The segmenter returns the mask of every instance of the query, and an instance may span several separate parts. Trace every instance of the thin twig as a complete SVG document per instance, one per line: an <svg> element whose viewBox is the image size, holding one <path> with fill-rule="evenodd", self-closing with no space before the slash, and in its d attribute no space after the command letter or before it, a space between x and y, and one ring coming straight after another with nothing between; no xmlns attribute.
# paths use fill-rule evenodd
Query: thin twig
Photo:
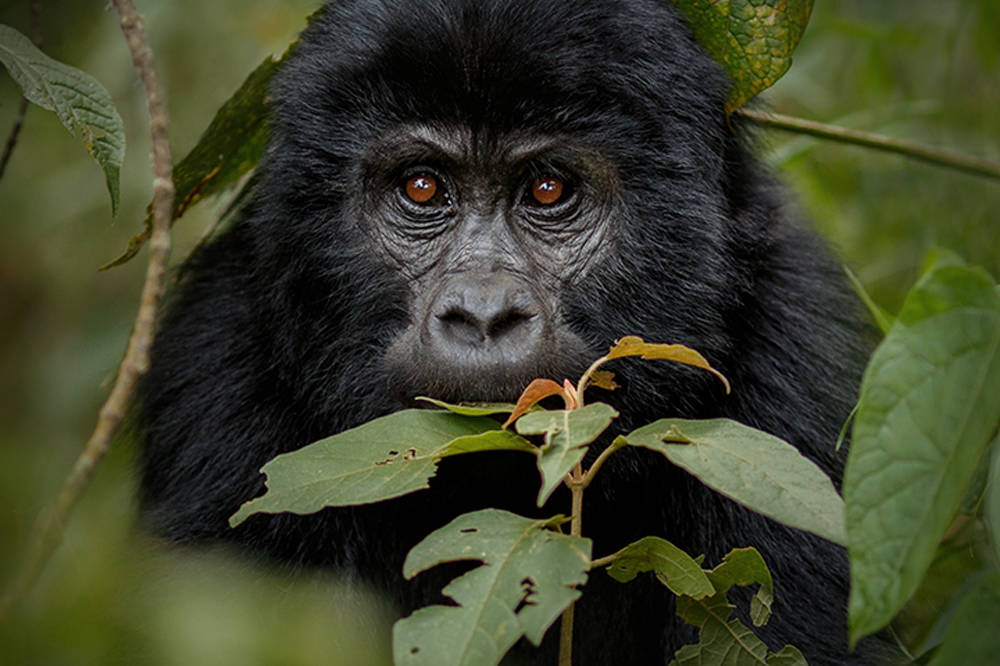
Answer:
<svg viewBox="0 0 1000 666"><path fill-rule="evenodd" d="M972 156L955 151L937 148L909 140L891 138L876 134L849 129L838 126L788 116L745 109L740 109L736 113L760 125L831 140L858 145L899 154L928 163L953 169L979 176L1000 180L1000 163Z"/></svg>
<svg viewBox="0 0 1000 666"><path fill-rule="evenodd" d="M28 99L22 95L20 99L18 111L15 121L6 141L3 153L0 157L0 178L1 180L17 142L24 123L29 104ZM41 29L41 0L34 0L31 4L31 35L32 41L40 50L43 45Z"/></svg>
<svg viewBox="0 0 1000 666"><path fill-rule="evenodd" d="M138 311L131 336L114 385L108 398L100 410L96 426L63 486L54 507L42 517L33 535L22 568L0 601L0 626L14 604L29 592L51 555L62 541L64 523L108 451L113 437L120 427L139 378L148 368L156 314L163 289L170 250L170 216L174 193L172 178L172 162L168 138L169 116L153 65L153 54L147 42L141 20L131 0L112 0L118 12L121 26L132 55L134 65L145 87L151 123L153 166L153 232L150 244L150 257Z"/></svg>

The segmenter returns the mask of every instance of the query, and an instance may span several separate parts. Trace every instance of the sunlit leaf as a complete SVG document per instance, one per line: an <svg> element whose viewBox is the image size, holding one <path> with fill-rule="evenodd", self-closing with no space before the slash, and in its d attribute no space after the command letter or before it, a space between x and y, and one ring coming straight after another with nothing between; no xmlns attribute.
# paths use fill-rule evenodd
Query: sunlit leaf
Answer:
<svg viewBox="0 0 1000 666"><path fill-rule="evenodd" d="M82 71L54 60L41 51L26 37L9 26L0 25L0 60L20 87L25 98L41 107L54 112L69 131L82 140L88 152L104 171L107 189L110 195L113 215L117 214L120 197L119 175L125 151L125 133L123 123L108 92L96 79Z"/></svg>
<svg viewBox="0 0 1000 666"><path fill-rule="evenodd" d="M698 42L723 66L733 83L727 103L727 111L738 109L760 92L774 84L790 67L792 53L800 40L810 17L813 0L671 0L685 14Z"/></svg>
<svg viewBox="0 0 1000 666"><path fill-rule="evenodd" d="M993 280L980 270L948 264L925 275L909 294L898 317L872 358L863 381L843 489L847 507L852 586L849 611L852 642L881 628L893 617L918 586L956 512L977 469L984 463L984 451L995 434L1000 415L1000 300Z"/></svg>
<svg viewBox="0 0 1000 666"><path fill-rule="evenodd" d="M517 431L523 435L544 434L545 442L538 452L538 467L542 477L542 485L538 497L538 506L542 506L566 476L582 459L586 452L586 447L602 433L619 413L605 403L594 403L575 410L536 411L521 417L516 423Z"/></svg>
<svg viewBox="0 0 1000 666"><path fill-rule="evenodd" d="M676 344L646 343L642 338L635 336L627 336L618 340L611 348L607 356L608 360L627 357L641 356L645 360L668 360L700 368L708 371L718 377L724 384L728 394L730 391L730 385L728 381L721 373L714 369L700 353L684 345Z"/></svg>
<svg viewBox="0 0 1000 666"><path fill-rule="evenodd" d="M502 426L505 428L522 416L541 400L556 395L565 395L563 386L553 380L544 378L536 378L525 388L518 400L515 408Z"/></svg>
<svg viewBox="0 0 1000 666"><path fill-rule="evenodd" d="M443 594L455 601L457 606L436 605L423 608L396 623L393 632L394 663L399 666L490 666L497 663L522 635L538 646L549 627L568 605L580 596L579 587L586 583L592 545L589 539L573 537L548 529L553 521L528 519L505 511L489 509L460 516L430 535L410 551L404 565L404 575L408 578L444 562L477 561L483 564L456 579L444 587Z"/></svg>
<svg viewBox="0 0 1000 666"><path fill-rule="evenodd" d="M698 420L664 419L638 429L625 436L630 445L641 446L661 452L672 462L698 477L703 483L751 509L788 525L812 532L840 544L845 544L843 503L827 475L791 445L774 436L727 419Z"/></svg>

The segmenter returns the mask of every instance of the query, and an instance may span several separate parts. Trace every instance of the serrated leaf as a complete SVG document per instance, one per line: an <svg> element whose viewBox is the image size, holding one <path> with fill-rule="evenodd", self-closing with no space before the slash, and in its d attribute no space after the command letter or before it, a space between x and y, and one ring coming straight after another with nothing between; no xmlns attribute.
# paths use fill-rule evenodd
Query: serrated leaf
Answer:
<svg viewBox="0 0 1000 666"><path fill-rule="evenodd" d="M727 419L697 420L663 419L638 429L625 436L630 445L650 448L663 454L674 464L683 468L717 491L755 511L791 526L812 532L836 543L845 544L843 503L827 475L791 445L772 435Z"/></svg>
<svg viewBox="0 0 1000 666"><path fill-rule="evenodd" d="M930 662L930 666L951 666L996 663L1000 650L1000 632L996 631L1000 623L1000 574L994 573L980 581L977 585L959 605L948 627L942 644Z"/></svg>
<svg viewBox="0 0 1000 666"><path fill-rule="evenodd" d="M656 537L646 537L627 546L616 553L616 559L608 566L607 571L612 578L624 583L632 580L640 573L652 571L657 579L677 595L684 595L699 599L714 594L715 588L698 563L686 553L666 540Z"/></svg>
<svg viewBox="0 0 1000 666"><path fill-rule="evenodd" d="M917 588L968 487L1000 420L1000 300L993 280L980 270L951 265L935 269L922 278L908 296L891 330L874 354L864 376L843 489L846 502L852 578L849 619L852 642L883 627Z"/></svg>
<svg viewBox="0 0 1000 666"><path fill-rule="evenodd" d="M778 653L769 653L766 645L747 627L737 619L730 619L733 608L726 600L724 594L720 593L702 600L694 600L689 597L677 597L677 613L688 622L700 628L699 640L697 644L685 646L678 650L670 664L698 666L760 666L767 665L790 666L806 666L806 661L798 650L791 646L786 646Z"/></svg>
<svg viewBox="0 0 1000 666"><path fill-rule="evenodd" d="M26 37L9 26L0 25L0 60L20 87L25 98L43 108L55 112L62 123L70 132L81 139L89 154L103 169L112 206L113 216L117 214L120 198L119 174L125 151L125 135L124 126L109 93L96 79L82 71L54 60L41 51Z"/></svg>
<svg viewBox="0 0 1000 666"><path fill-rule="evenodd" d="M244 81L240 87L219 109L193 149L174 167L173 175L176 192L171 220L177 220L190 208L206 198L219 193L236 182L257 165L269 138L268 93L270 82L282 62L269 55ZM123 254L100 268L105 270L125 263L135 256L150 236L152 222L151 209L147 206L147 216L144 222L144 230L131 238Z"/></svg>
<svg viewBox="0 0 1000 666"><path fill-rule="evenodd" d="M813 0L673 0L673 4L685 14L697 40L723 67L733 83L727 103L727 111L738 109L750 99L777 81L790 67L792 53L800 40L810 17Z"/></svg>
<svg viewBox="0 0 1000 666"><path fill-rule="evenodd" d="M301 514L313 513L326 506L346 506L385 500L428 487L441 457L471 451L498 449L536 450L527 441L496 430L497 422L487 417L465 417L446 412L413 409L397 412L316 442L296 451L277 456L261 469L267 476L267 493L243 504L229 522L233 528L253 513L291 512ZM485 432L487 436L473 440Z"/></svg>
<svg viewBox="0 0 1000 666"><path fill-rule="evenodd" d="M717 592L725 593L735 585L744 586L759 584L758 591L751 600L750 616L755 626L763 626L769 620L774 597L773 592L773 581L769 570L759 552L751 547L733 549L727 554L722 562L706 575Z"/></svg>
<svg viewBox="0 0 1000 666"><path fill-rule="evenodd" d="M516 423L516 428L522 435L544 434L545 443L538 451L538 466L543 482L536 503L541 507L566 476L582 459L586 452L586 447L602 433L619 414L616 410L604 403L594 403L575 410L538 411L522 416Z"/></svg>
<svg viewBox="0 0 1000 666"><path fill-rule="evenodd" d="M488 509L460 516L444 527L434 532L411 550L404 565L404 574L408 579L438 564L461 561L479 561L483 564L449 583L442 592L460 605L426 607L397 622L393 631L394 663L398 666L489 666L497 663L522 635L538 646L549 627L568 605L580 596L579 587L585 584L590 563L591 543L589 539L568 536L547 528L551 520L531 520L502 510Z"/></svg>
<svg viewBox="0 0 1000 666"><path fill-rule="evenodd" d="M417 396L415 400L426 402L460 415L469 416L487 416L497 414L514 412L515 405L511 403L483 403L479 402L454 404L428 397L421 396Z"/></svg>
<svg viewBox="0 0 1000 666"><path fill-rule="evenodd" d="M708 371L721 380L725 386L726 392L730 393L730 385L727 378L711 366L708 362L699 352L680 344L647 343L642 338L635 336L625 336L617 341L611 348L606 358L610 360L621 358L639 356L647 360L666 360L680 363L700 368Z"/></svg>

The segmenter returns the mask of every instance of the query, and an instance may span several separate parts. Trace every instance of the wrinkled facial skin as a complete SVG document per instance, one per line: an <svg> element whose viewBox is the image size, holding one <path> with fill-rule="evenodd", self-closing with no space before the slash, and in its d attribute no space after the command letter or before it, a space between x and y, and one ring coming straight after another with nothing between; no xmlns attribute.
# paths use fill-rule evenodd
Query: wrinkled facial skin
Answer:
<svg viewBox="0 0 1000 666"><path fill-rule="evenodd" d="M416 125L390 134L371 148L363 165L362 188L353 206L372 250L405 279L410 293L410 322L389 346L384 361L402 402L419 392L447 399L513 399L528 381L559 365L559 355L585 347L567 328L562 311L562 293L587 278L590 268L608 252L615 224L624 216L615 168L599 155L565 137L538 138L522 133L493 142L477 141L468 128L438 128Z"/></svg>

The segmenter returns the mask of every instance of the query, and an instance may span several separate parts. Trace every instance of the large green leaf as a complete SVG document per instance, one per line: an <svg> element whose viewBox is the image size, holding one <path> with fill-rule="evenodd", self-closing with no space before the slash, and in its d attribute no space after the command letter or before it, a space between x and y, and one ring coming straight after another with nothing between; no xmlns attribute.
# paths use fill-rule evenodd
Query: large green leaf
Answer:
<svg viewBox="0 0 1000 666"><path fill-rule="evenodd" d="M444 527L434 532L411 550L404 565L404 575L408 578L441 563L461 561L480 561L482 565L455 579L442 592L455 601L457 606L436 605L423 608L396 623L392 634L395 666L489 666L498 662L522 634L538 646L545 632L566 607L581 595L577 588L585 584L590 563L591 543L589 539L568 536L549 528L554 521L528 519L505 511L489 509L460 516Z"/></svg>
<svg viewBox="0 0 1000 666"><path fill-rule="evenodd" d="M484 417L466 417L447 412L423 410L405 410L375 420L286 454L279 455L261 469L267 476L267 493L243 504L229 520L234 527L253 513L291 512L301 514L313 513L326 506L342 506L382 501L428 487L441 457L474 451L493 450L519 450L532 453L537 449L526 440L512 433L499 430L496 420Z"/></svg>
<svg viewBox="0 0 1000 666"><path fill-rule="evenodd" d="M791 55L801 38L809 19L813 0L671 0L685 14L698 42L721 64L734 83L726 107L730 111L740 108L751 98L777 81L791 66Z"/></svg>
<svg viewBox="0 0 1000 666"><path fill-rule="evenodd" d="M849 611L852 642L881 628L892 618L917 587L959 505L1000 420L1000 300L993 281L982 271L959 266L945 266L929 272L910 292L897 319L870 362L863 381L843 489L846 504L852 586Z"/></svg>
<svg viewBox="0 0 1000 666"><path fill-rule="evenodd" d="M619 413L605 403L593 403L574 410L535 411L522 416L516 423L517 432L525 435L534 434L544 434L544 444L538 452L538 467L542 477L542 485L536 502L541 507L566 476L582 459L586 452L586 447L598 437Z"/></svg>
<svg viewBox="0 0 1000 666"><path fill-rule="evenodd" d="M661 419L624 436L630 445L646 447L664 454L670 461L698 477L703 483L751 509L788 525L812 532L840 544L846 543L844 531L843 503L829 478L812 462L800 454L793 446L774 436L727 419L703 420Z"/></svg>
<svg viewBox="0 0 1000 666"><path fill-rule="evenodd" d="M9 26L0 25L0 60L20 87L26 98L41 107L55 112L64 126L82 140L88 152L103 169L112 205L112 213L117 214L120 199L119 174L125 151L125 136L124 125L107 90L93 77L77 69L54 60L41 51L26 37Z"/></svg>

